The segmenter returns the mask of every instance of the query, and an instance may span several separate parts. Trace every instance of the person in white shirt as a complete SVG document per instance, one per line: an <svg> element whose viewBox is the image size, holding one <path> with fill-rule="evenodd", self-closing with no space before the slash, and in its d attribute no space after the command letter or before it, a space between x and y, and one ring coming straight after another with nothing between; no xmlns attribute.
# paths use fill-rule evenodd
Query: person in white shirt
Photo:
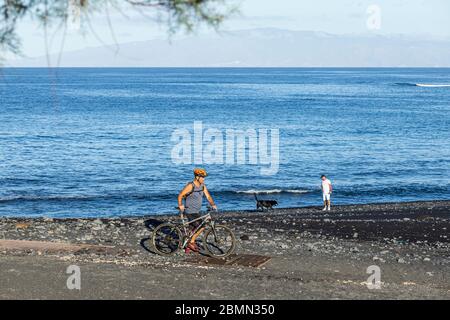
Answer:
<svg viewBox="0 0 450 320"><path fill-rule="evenodd" d="M322 181L321 186L322 191L323 195L324 206L323 211L332 209L331 208L331 201L330 201L332 190L332 185L330 180L324 175L322 175L321 178Z"/></svg>

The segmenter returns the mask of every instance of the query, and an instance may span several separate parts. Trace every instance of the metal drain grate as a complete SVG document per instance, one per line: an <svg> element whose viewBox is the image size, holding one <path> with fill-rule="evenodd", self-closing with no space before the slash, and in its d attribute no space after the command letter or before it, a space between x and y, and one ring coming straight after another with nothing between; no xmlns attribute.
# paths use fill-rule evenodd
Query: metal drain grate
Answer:
<svg viewBox="0 0 450 320"><path fill-rule="evenodd" d="M260 267L269 261L272 258L270 257L258 255L242 254L238 255L234 254L224 259L220 259L216 258L201 256L196 257L187 259L186 262L190 263L194 263L204 265L220 265L237 266L252 267L256 267L254 268Z"/></svg>

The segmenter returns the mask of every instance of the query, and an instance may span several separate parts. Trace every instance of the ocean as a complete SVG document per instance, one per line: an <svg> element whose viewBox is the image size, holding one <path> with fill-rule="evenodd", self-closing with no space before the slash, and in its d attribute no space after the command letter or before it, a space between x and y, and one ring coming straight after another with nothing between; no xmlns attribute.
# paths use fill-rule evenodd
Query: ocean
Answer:
<svg viewBox="0 0 450 320"><path fill-rule="evenodd" d="M258 192L261 199L277 199L280 207L321 206L320 175L326 174L334 185L333 204L347 204L450 199L450 69L350 68L76 68L49 69L43 68L2 68L0 72L0 216L55 217L110 217L176 213L177 194L192 177L192 168L200 165L208 170L207 186L220 210L246 210L255 208L254 193ZM230 163L217 157L215 162L195 154L180 161L174 158L174 149L178 143L173 134L183 132L195 142L194 126L201 123L200 139L207 129L226 138L226 130L249 130L257 133L259 142L263 131L278 132L278 149L271 149L275 168L271 174L263 174L261 169L268 166L260 162ZM252 151L249 143L244 150L250 160ZM200 140L204 150L208 148L208 141Z"/></svg>

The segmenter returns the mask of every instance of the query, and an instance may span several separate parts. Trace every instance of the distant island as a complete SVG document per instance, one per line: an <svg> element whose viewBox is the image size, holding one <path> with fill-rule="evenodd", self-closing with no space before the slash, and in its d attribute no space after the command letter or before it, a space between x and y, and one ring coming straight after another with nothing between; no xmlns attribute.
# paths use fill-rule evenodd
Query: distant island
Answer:
<svg viewBox="0 0 450 320"><path fill-rule="evenodd" d="M121 43L117 52L115 46L90 47L82 50L66 52L62 55L60 67L256 67L450 67L450 40L390 35L391 36L373 34L357 35L338 35L313 31L296 31L268 28L224 32L218 34L199 35L169 40L164 38L140 42ZM30 57L6 61L5 67L47 67L46 57ZM58 59L56 55L49 57L54 64Z"/></svg>

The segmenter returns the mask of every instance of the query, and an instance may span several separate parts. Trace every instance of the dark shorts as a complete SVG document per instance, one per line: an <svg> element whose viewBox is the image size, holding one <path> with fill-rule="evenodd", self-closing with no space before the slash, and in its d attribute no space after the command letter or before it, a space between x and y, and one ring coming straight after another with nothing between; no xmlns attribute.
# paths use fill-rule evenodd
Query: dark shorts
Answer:
<svg viewBox="0 0 450 320"><path fill-rule="evenodd" d="M190 214L185 214L189 222L190 221L191 221L201 217L201 214L197 213L194 213ZM198 221L193 222L195 223L189 224L194 228L195 228L200 225L201 221L202 220L198 220Z"/></svg>

